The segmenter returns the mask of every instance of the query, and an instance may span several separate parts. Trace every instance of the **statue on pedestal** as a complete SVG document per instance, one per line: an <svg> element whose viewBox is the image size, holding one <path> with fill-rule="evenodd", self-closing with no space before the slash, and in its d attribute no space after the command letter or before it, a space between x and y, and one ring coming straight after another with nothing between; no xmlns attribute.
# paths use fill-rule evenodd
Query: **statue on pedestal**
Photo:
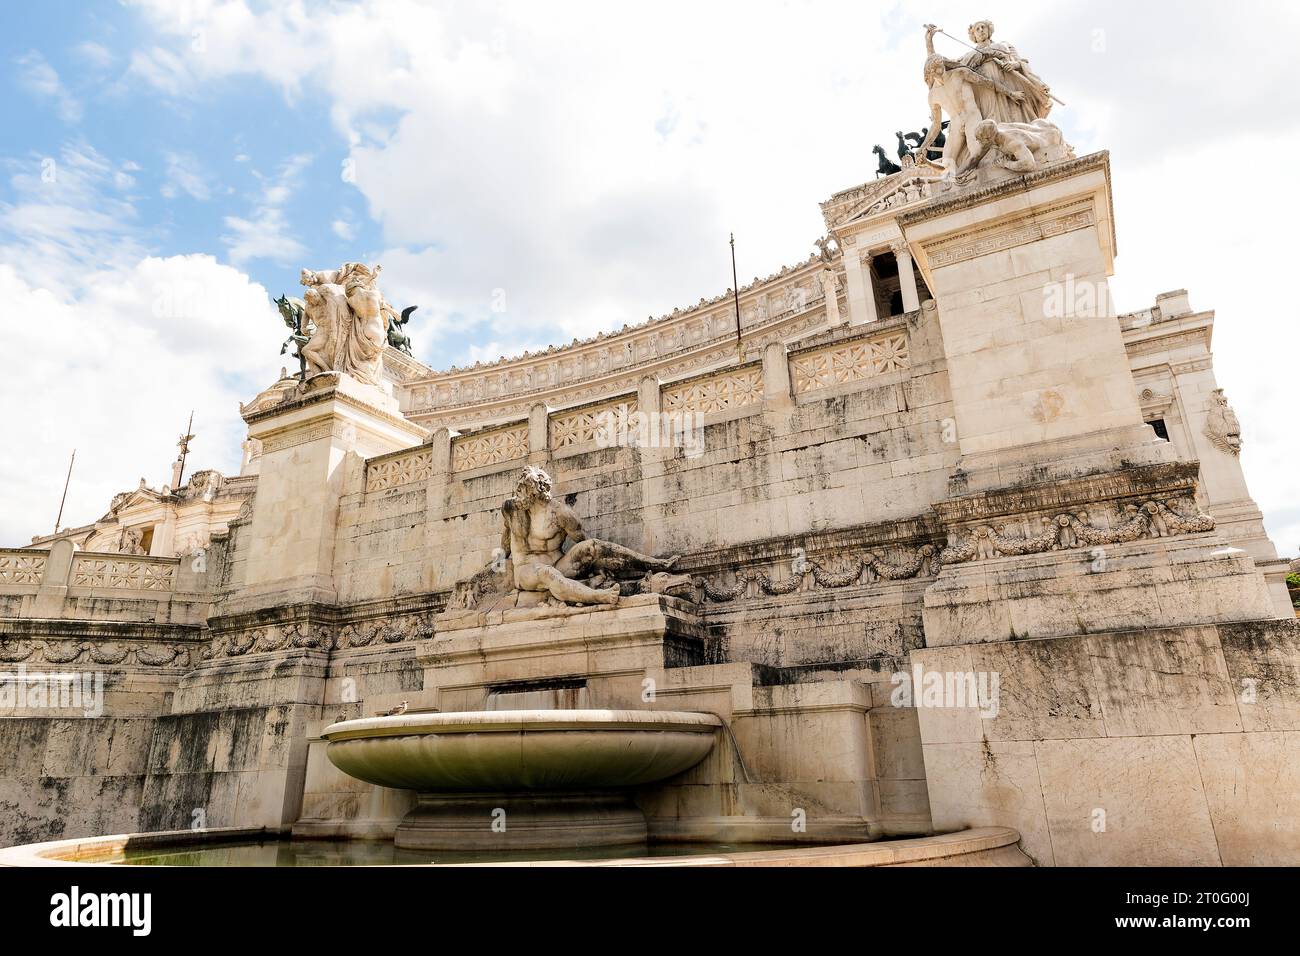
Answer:
<svg viewBox="0 0 1300 956"><path fill-rule="evenodd" d="M932 113L930 132L915 152L921 156L927 155L941 128L944 113L951 119L940 162L951 176L960 176L982 165L1023 173L1073 154L1058 128L1045 119L1056 97L1010 44L992 41L993 24L983 19L970 27L969 35L974 45L961 59L953 60L936 53L933 36L944 31L932 24L926 24L926 58L924 70Z"/></svg>
<svg viewBox="0 0 1300 956"><path fill-rule="evenodd" d="M625 588L631 593L676 593L694 588L690 577L667 574L679 558L658 559L621 545L587 536L578 518L566 504L552 497L552 480L545 470L531 465L522 471L513 496L502 504L503 523L500 547L492 563L468 580L457 585L454 605L472 609L490 594L527 592L542 596L551 605L616 605Z"/></svg>
<svg viewBox="0 0 1300 956"><path fill-rule="evenodd" d="M349 262L334 270L302 270L300 281L305 288L299 326L306 341L300 344L300 356L308 375L324 372L342 372L368 384L379 384L383 351L390 344L410 354L410 339L401 329L414 307L408 308L400 317L378 289L377 280L383 266L370 267L362 263ZM297 300L287 300L281 311L292 307Z"/></svg>

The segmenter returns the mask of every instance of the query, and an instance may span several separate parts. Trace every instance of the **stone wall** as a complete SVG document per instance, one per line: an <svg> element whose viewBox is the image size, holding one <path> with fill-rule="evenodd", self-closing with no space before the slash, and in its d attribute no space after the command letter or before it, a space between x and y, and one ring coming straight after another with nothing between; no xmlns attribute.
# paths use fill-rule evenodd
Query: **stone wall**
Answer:
<svg viewBox="0 0 1300 956"><path fill-rule="evenodd" d="M996 673L1001 677L997 715L984 717L976 707L923 707L918 708L930 805L937 831L1004 821L1020 829L1023 849L1041 865L1291 865L1300 853L1300 623L1294 620L1146 630L918 650L912 660L929 674Z"/></svg>

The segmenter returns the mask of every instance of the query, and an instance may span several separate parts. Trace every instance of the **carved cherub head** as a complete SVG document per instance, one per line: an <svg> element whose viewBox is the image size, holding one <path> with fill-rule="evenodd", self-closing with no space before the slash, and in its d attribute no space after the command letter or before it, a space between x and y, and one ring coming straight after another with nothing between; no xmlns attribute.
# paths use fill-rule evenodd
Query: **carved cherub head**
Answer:
<svg viewBox="0 0 1300 956"><path fill-rule="evenodd" d="M526 506L538 500L545 501L551 498L553 483L551 478L545 470L536 466L527 466L522 471L516 485L514 496L514 500L520 504Z"/></svg>
<svg viewBox="0 0 1300 956"><path fill-rule="evenodd" d="M997 123L989 119L985 119L976 125L975 132L975 138L981 144L987 146L992 145L997 135Z"/></svg>

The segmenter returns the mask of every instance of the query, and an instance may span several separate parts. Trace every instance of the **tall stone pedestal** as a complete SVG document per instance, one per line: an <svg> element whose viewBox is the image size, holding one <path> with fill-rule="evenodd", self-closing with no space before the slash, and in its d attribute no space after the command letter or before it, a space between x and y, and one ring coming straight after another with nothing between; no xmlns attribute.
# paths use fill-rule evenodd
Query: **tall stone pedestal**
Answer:
<svg viewBox="0 0 1300 956"><path fill-rule="evenodd" d="M261 468L251 525L241 532L248 549L241 587L221 613L296 603L334 603L335 597L333 574L334 541L344 468L350 463L361 468L365 459L422 443L426 431L401 417L396 399L373 386L362 384L345 374L327 373L309 378L304 386L286 392L280 403L243 412L252 438L262 442Z"/></svg>
<svg viewBox="0 0 1300 956"><path fill-rule="evenodd" d="M1176 464L1174 449L1145 425L1120 329L1107 290L1115 251L1107 154L1099 153L989 185L971 185L902 215L898 222L937 303L961 457L949 483L949 498L934 504L951 539L943 573L927 593L925 617L927 644L958 644L1146 626L1154 622L1200 624L1271 617L1264 581L1248 556L1233 553L1196 506L1196 466ZM1180 539L1176 545L1151 545L1164 539Z"/></svg>
<svg viewBox="0 0 1300 956"><path fill-rule="evenodd" d="M988 187L966 190L901 216L900 226L937 301L957 425L962 491L975 491L1173 459L1173 452L1144 423L1107 285L1115 251L1107 154L1100 153Z"/></svg>
<svg viewBox="0 0 1300 956"><path fill-rule="evenodd" d="M1025 850L1041 864L1275 863L1300 842L1297 827L1271 835L1273 821L1295 818L1295 800L1279 781L1298 758L1292 719L1264 696L1294 697L1290 679L1275 687L1270 660L1294 647L1295 630L1276 621L1264 574L1247 551L1231 547L1197 503L1199 463L1174 461L1174 449L1146 427L1107 285L1115 248L1107 157L1100 153L993 184L956 191L900 217L900 224L937 302L961 455L946 498L933 505L949 538L941 572L924 596L925 648L912 653L928 791L936 830L992 823L1018 828ZM990 699L971 700L972 687L995 688ZM1210 469L1204 480L1223 483L1225 469Z"/></svg>

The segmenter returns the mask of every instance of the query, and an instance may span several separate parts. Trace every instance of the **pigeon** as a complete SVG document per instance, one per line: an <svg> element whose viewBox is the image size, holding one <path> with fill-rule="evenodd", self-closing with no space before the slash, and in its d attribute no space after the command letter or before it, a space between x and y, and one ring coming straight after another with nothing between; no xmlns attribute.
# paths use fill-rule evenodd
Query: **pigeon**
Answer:
<svg viewBox="0 0 1300 956"><path fill-rule="evenodd" d="M387 711L381 712L376 712L374 716L396 716L404 714L408 710L409 701L403 700L397 705Z"/></svg>

